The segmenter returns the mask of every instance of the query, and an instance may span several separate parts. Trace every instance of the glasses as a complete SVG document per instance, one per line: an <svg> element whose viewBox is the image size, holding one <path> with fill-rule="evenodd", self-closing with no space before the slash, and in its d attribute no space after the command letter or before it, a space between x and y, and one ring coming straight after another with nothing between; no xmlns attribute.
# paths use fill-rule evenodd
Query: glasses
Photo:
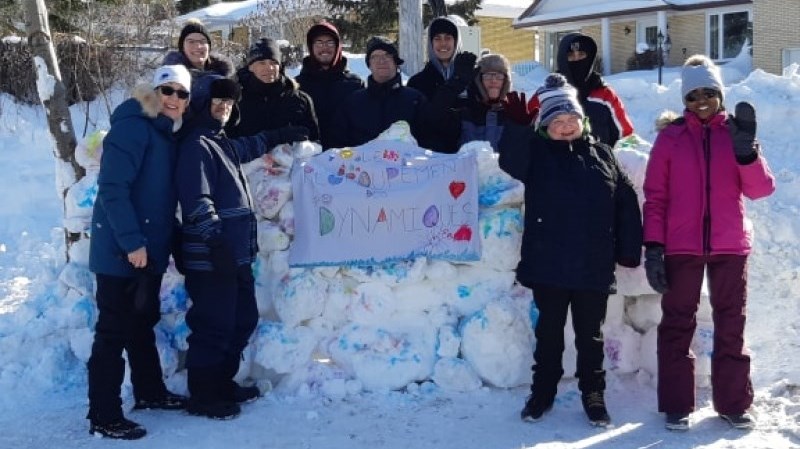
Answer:
<svg viewBox="0 0 800 449"><path fill-rule="evenodd" d="M197 45L198 46L205 46L210 45L208 41L204 39L186 39L185 41L185 45L193 46Z"/></svg>
<svg viewBox="0 0 800 449"><path fill-rule="evenodd" d="M189 98L190 93L184 90L174 88L167 85L163 85L156 88L161 92L161 94L168 97L176 94L178 98L184 100Z"/></svg>
<svg viewBox="0 0 800 449"><path fill-rule="evenodd" d="M716 90L710 89L703 89L701 93L697 94L698 93L692 92L688 93L685 97L686 102L692 102L699 101L702 97L708 100L712 99L718 96L720 94Z"/></svg>
<svg viewBox="0 0 800 449"><path fill-rule="evenodd" d="M392 55L387 53L383 54L374 54L370 55L369 60L371 63L374 62L387 62L392 61L394 60Z"/></svg>
<svg viewBox="0 0 800 449"><path fill-rule="evenodd" d="M492 80L499 81L503 81L506 79L506 75L502 73L494 72L487 72L485 73L481 73L481 79L487 81Z"/></svg>
<svg viewBox="0 0 800 449"><path fill-rule="evenodd" d="M322 47L333 48L337 45L336 41L332 40L316 40L313 42L313 46L318 47Z"/></svg>
<svg viewBox="0 0 800 449"><path fill-rule="evenodd" d="M231 107L235 104L236 100L228 98L212 98L210 103L214 106L220 106L218 105L223 104L226 106L231 106Z"/></svg>

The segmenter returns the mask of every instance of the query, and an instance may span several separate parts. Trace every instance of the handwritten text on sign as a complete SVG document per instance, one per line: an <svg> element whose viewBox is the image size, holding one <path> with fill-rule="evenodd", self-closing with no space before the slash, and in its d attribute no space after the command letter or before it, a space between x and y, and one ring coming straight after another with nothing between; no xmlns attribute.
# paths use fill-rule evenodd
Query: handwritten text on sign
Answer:
<svg viewBox="0 0 800 449"><path fill-rule="evenodd" d="M331 265L375 263L423 256L451 260L478 260L480 256L480 240L476 231L478 220L477 162L473 153L451 155L431 153L407 143L391 141L374 141L359 147L329 150L296 165L292 173L295 214L295 237L290 250L289 263L294 266Z"/></svg>

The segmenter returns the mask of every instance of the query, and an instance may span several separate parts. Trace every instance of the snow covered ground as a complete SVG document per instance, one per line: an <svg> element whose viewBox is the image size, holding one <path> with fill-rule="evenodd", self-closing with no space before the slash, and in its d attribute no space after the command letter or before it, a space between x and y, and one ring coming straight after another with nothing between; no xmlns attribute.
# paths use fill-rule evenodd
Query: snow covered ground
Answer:
<svg viewBox="0 0 800 449"><path fill-rule="evenodd" d="M710 406L710 391L701 389L691 432L676 435L663 429L663 417L656 412L655 392L645 375L610 373L607 400L615 428L590 429L583 415L574 380L562 381L555 409L539 424L522 423L517 416L528 391L525 386L508 389L485 387L465 393L447 392L429 382L402 391L343 394L343 388L279 390L246 407L238 420L215 422L172 412L131 412L130 417L148 427L148 437L128 444L157 449L178 447L217 448L223 445L247 448L500 448L785 448L800 447L800 341L797 322L800 303L800 157L800 129L800 73L796 67L783 77L770 75L736 62L724 66L727 106L744 99L753 102L758 113L760 141L778 182L778 191L767 200L747 204L757 231L757 242L750 268L750 289L747 337L754 356L753 376L757 392L753 411L759 421L757 429L748 433L734 430L717 418ZM66 334L62 329L86 327L93 315L58 296L57 278L64 264L61 225L62 205L55 188L55 166L43 111L16 105L3 94L0 98L0 205L0 429L0 447L21 449L46 447L110 447L122 443L93 438L87 434L84 363L80 362L90 344L90 332ZM653 121L662 109L681 110L679 72L673 67L664 71L664 86L657 86L655 71L621 73L607 78L624 102L639 134L649 141L654 138ZM80 134L87 117L90 129L107 127L107 112L98 104L73 106L73 119ZM536 70L513 80L517 89L531 94L546 74ZM363 58L352 56L353 69L364 75ZM125 96L115 92L111 101L117 105ZM180 375L170 380L180 385Z"/></svg>

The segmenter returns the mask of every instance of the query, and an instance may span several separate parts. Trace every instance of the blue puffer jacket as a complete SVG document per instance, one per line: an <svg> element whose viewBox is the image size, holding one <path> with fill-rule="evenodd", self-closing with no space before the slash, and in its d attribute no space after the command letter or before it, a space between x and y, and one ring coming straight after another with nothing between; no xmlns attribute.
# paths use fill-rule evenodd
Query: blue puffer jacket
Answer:
<svg viewBox="0 0 800 449"><path fill-rule="evenodd" d="M279 143L276 130L264 131L253 136L231 139L226 136L219 121L212 118L209 112L211 98L197 98L193 95L192 102L197 102L202 113L186 126L188 132L181 140L176 175L176 184L182 212L182 249L185 268L198 271L213 271L209 245L225 244L231 250L238 266L253 263L257 251L256 230L256 218L252 209L252 199L242 165L262 155Z"/></svg>
<svg viewBox="0 0 800 449"><path fill-rule="evenodd" d="M148 269L153 273L163 273L167 266L178 198L172 181L177 156L172 119L160 114L158 99L150 86L142 85L135 89L134 96L118 106L111 116L111 128L104 140L98 183L98 195L93 211L89 262L91 272L133 278L136 274L134 267L127 261L127 254L145 246L148 254Z"/></svg>

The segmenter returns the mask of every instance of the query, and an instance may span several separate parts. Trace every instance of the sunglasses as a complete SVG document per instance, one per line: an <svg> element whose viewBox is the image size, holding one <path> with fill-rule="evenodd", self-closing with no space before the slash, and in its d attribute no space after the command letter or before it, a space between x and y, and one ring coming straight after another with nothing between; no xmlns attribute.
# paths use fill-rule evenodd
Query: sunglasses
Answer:
<svg viewBox="0 0 800 449"><path fill-rule="evenodd" d="M160 91L162 95L167 96L167 97L176 94L178 98L184 100L189 98L190 93L184 90L174 88L170 86L166 85L162 85L155 88Z"/></svg>
<svg viewBox="0 0 800 449"><path fill-rule="evenodd" d="M694 92L689 92L685 97L686 102L693 102L698 101L702 98L709 100L719 96L719 94L716 90L710 89L703 89L702 93L698 94Z"/></svg>

